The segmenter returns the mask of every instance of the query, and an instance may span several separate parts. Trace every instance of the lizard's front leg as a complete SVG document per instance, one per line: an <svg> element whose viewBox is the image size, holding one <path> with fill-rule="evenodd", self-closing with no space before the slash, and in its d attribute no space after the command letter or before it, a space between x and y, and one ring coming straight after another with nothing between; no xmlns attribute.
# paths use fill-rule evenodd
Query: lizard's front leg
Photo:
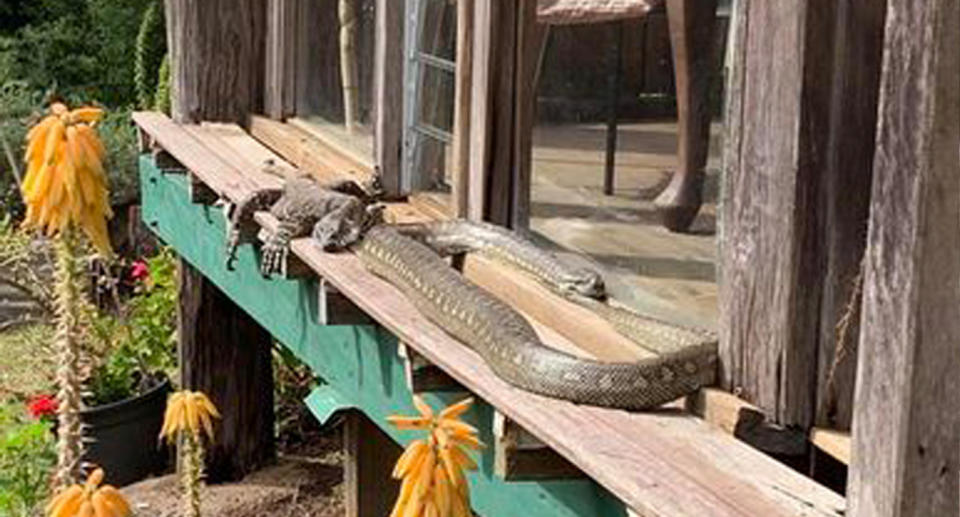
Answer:
<svg viewBox="0 0 960 517"><path fill-rule="evenodd" d="M306 230L303 223L299 221L290 219L282 219L276 231L270 235L262 248L261 267L261 274L265 277L269 277L283 272L283 266L288 259L290 243L292 239L303 234Z"/></svg>

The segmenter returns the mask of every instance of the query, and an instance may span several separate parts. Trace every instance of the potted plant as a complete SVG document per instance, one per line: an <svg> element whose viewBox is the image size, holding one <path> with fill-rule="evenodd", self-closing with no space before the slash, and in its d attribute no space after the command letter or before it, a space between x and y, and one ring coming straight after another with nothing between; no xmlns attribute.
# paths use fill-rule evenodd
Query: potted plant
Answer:
<svg viewBox="0 0 960 517"><path fill-rule="evenodd" d="M162 425L164 409L171 387L170 376L176 368L175 342L176 296L175 263L171 252L165 250L146 261L138 260L125 270L124 281L133 294L126 302L119 302L118 314L101 313L92 319L91 331L93 358L87 383L89 394L85 399L87 409L80 413L90 439L85 458L109 471L115 483L124 485L165 469L167 457L158 445L157 439Z"/></svg>

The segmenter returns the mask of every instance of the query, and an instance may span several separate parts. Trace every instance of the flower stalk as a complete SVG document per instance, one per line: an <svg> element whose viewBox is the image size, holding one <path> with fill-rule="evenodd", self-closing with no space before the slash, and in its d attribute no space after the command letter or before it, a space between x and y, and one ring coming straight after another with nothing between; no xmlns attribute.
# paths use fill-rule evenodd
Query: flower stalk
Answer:
<svg viewBox="0 0 960 517"><path fill-rule="evenodd" d="M58 432L57 453L58 459L53 483L54 487L65 487L73 484L79 479L83 446L83 428L79 412L83 409L82 399L83 385L79 369L79 331L82 290L82 271L78 257L76 241L70 231L66 229L56 240L56 262L54 307L57 325L55 344L58 364L56 378L58 388L57 399Z"/></svg>
<svg viewBox="0 0 960 517"><path fill-rule="evenodd" d="M213 441L213 419L221 417L218 410L204 393L183 390L172 394L168 400L160 438L167 440L169 444L177 443L178 461L183 499L183 517L201 517L200 504L204 481L204 440Z"/></svg>

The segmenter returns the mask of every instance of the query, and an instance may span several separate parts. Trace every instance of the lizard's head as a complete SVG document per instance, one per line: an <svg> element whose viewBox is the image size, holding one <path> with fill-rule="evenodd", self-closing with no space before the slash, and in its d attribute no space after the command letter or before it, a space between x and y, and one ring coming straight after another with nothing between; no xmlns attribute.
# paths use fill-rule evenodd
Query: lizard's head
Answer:
<svg viewBox="0 0 960 517"><path fill-rule="evenodd" d="M312 236L326 251L336 251L344 249L360 240L365 232L371 227L382 222L383 205L366 205L357 201L346 212L343 217L323 219L316 224Z"/></svg>
<svg viewBox="0 0 960 517"><path fill-rule="evenodd" d="M603 278L598 272L587 269L579 269L559 283L562 291L587 297L597 299L604 299L606 296L605 286Z"/></svg>

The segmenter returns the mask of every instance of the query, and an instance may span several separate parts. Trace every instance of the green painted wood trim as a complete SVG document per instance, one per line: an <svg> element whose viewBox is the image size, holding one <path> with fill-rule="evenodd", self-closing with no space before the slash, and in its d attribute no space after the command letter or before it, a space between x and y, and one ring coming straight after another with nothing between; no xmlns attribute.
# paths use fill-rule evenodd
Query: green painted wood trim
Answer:
<svg viewBox="0 0 960 517"><path fill-rule="evenodd" d="M190 204L186 175L168 174L158 169L149 154L140 158L143 221L162 239L302 360L338 394L342 402L359 408L397 443L404 445L418 436L415 432L396 430L384 420L390 414L416 414L405 382L403 366L397 355L397 338L378 325L322 326L317 323L317 280L264 279L258 272L258 258L253 246L242 246L233 272L224 267L225 220L218 207ZM585 480L506 482L493 476L492 446L481 455L479 472L469 474L474 511L487 517L509 516L540 517L621 517L626 515L622 503L597 484ZM492 407L481 402L469 414L467 420L481 430L481 439L491 444ZM454 394L429 394L425 399L437 408L452 401Z"/></svg>
<svg viewBox="0 0 960 517"><path fill-rule="evenodd" d="M333 415L340 411L357 408L353 403L352 403L335 388L327 384L323 384L313 390L304 400L305 403L313 415L321 424L325 425Z"/></svg>

